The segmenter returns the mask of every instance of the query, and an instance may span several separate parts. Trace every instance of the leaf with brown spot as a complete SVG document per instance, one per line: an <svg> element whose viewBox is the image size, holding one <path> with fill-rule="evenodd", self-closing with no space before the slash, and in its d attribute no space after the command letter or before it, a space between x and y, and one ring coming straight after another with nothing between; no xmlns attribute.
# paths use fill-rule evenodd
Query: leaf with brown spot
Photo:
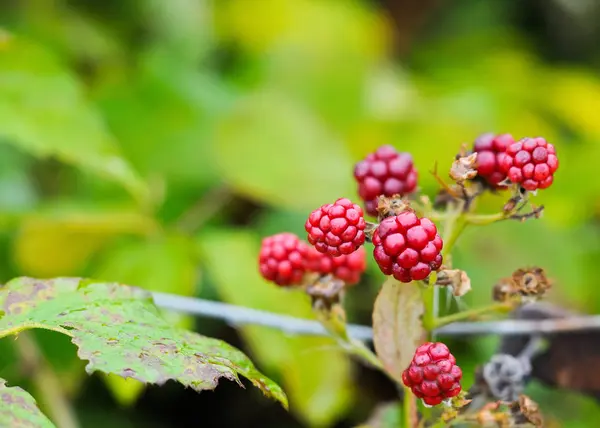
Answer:
<svg viewBox="0 0 600 428"><path fill-rule="evenodd" d="M278 400L287 408L287 398L279 386L259 372L242 352L222 341L210 338L172 326L161 317L148 292L138 288L114 283L103 283L75 278L59 278L51 280L39 280L31 278L17 278L6 284L0 291L0 308L5 312L0 321L0 337L32 328L45 328L69 335L78 349L78 357L89 362L86 367L88 374L97 371L115 374L127 378L134 378L145 383L162 384L169 380L175 380L198 391L215 388L220 378L230 379L239 383L238 375L244 376L268 396Z"/></svg>
<svg viewBox="0 0 600 428"><path fill-rule="evenodd" d="M390 278L384 284L375 302L373 314L374 343L377 354L383 363L386 369L400 383L402 371L409 365L415 350L425 339L425 331L422 325L421 318L424 312L420 289L415 283L404 284Z"/></svg>
<svg viewBox="0 0 600 428"><path fill-rule="evenodd" d="M8 387L3 379L0 379L0 419L2 426L11 427L46 428L55 428L55 425L38 409L35 399L24 390L18 387Z"/></svg>

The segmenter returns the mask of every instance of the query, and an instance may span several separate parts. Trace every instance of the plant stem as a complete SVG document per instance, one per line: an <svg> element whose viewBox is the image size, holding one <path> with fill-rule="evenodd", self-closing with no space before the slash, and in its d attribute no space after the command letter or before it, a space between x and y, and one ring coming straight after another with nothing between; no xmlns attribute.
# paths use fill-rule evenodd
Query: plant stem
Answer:
<svg viewBox="0 0 600 428"><path fill-rule="evenodd" d="M404 391L402 404L403 404L402 412L403 420L403 424L404 428L414 428L417 426L418 422L417 408L416 397L412 393L409 388L403 387Z"/></svg>
<svg viewBox="0 0 600 428"><path fill-rule="evenodd" d="M359 341L351 339L343 343L344 347L350 353L362 359L362 360L375 368L387 373L381 361L366 345Z"/></svg>
<svg viewBox="0 0 600 428"><path fill-rule="evenodd" d="M422 297L424 308L424 312L422 320L424 327L428 334L428 339L430 339L433 330L435 326L435 322L434 303L435 295L434 286L429 285L423 289L422 293Z"/></svg>
<svg viewBox="0 0 600 428"><path fill-rule="evenodd" d="M362 342L351 338L348 334L346 327L345 311L342 305L338 303L331 306L332 307L321 306L317 304L313 306L313 310L322 326L337 340L341 347L349 353L358 357L369 365L387 374L380 359Z"/></svg>
<svg viewBox="0 0 600 428"><path fill-rule="evenodd" d="M465 218L467 223L475 225L486 225L509 218L507 214L503 212L492 214L466 214Z"/></svg>
<svg viewBox="0 0 600 428"><path fill-rule="evenodd" d="M497 303L490 305L456 313L436 319L434 323L434 328L438 328L444 325L449 324L454 322L478 317L479 315L491 312L503 312L511 310L514 307L510 304L504 303Z"/></svg>
<svg viewBox="0 0 600 428"><path fill-rule="evenodd" d="M21 360L31 373L32 380L41 397L41 402L47 407L49 415L59 428L78 428L79 426L74 410L63 389L60 380L40 351L39 347L29 334L26 333L19 336L15 343Z"/></svg>
<svg viewBox="0 0 600 428"><path fill-rule="evenodd" d="M467 224L462 204L457 204L448 214L444 223L444 236L443 238L444 246L442 250L442 254L447 264L449 264L447 256L450 254L453 247ZM436 312L437 304L436 300L439 296L435 288L435 277L433 274L430 278L429 285L423 291L422 295L424 307L423 325L428 334L430 340L432 337L432 332L435 327L437 314Z"/></svg>
<svg viewBox="0 0 600 428"><path fill-rule="evenodd" d="M209 190L206 194L183 213L176 222L176 227L185 233L192 233L199 229L201 226L227 204L231 200L233 196L229 187L223 185Z"/></svg>

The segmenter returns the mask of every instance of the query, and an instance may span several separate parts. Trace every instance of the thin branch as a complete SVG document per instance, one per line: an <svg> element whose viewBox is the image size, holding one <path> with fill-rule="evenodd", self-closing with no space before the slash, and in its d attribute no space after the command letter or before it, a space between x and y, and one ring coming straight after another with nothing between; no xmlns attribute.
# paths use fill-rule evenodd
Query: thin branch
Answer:
<svg viewBox="0 0 600 428"><path fill-rule="evenodd" d="M219 302L156 292L152 294L156 305L164 309L171 310L197 316L220 319L234 326L247 325L257 325L277 329L291 335L302 335L325 336L329 335L322 325L316 321L278 314ZM600 315L582 317L582 316L540 320L506 320L475 322L457 322L445 325L435 330L435 334L447 336L500 335L522 335L545 334L600 329ZM349 324L348 329L349 336L357 340L366 341L372 340L373 332L371 327L361 325Z"/></svg>
<svg viewBox="0 0 600 428"><path fill-rule="evenodd" d="M180 216L175 225L182 231L190 233L196 231L203 224L222 209L233 197L230 187L223 185L210 190L199 200Z"/></svg>

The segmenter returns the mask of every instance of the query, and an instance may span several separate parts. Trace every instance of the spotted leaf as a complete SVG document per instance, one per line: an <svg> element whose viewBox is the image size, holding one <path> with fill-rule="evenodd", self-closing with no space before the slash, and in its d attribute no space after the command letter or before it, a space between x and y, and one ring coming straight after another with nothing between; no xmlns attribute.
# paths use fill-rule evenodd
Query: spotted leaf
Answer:
<svg viewBox="0 0 600 428"><path fill-rule="evenodd" d="M33 397L24 390L18 387L8 387L3 379L0 379L0 420L3 426L37 428L55 428L55 426L39 409Z"/></svg>
<svg viewBox="0 0 600 428"><path fill-rule="evenodd" d="M41 280L30 278L17 278L6 284L0 291L0 306L4 313L0 321L0 337L33 328L43 328L60 332L70 336L78 349L78 357L89 362L86 367L88 374L96 371L115 374L127 378L134 378L145 383L162 384L169 380L175 380L198 391L215 388L221 377L241 384L238 375L244 376L267 395L278 400L287 408L287 398L279 386L260 373L243 353L226 343L172 326L161 317L149 293L141 289L116 283L104 283L76 278L60 278L49 280Z"/></svg>

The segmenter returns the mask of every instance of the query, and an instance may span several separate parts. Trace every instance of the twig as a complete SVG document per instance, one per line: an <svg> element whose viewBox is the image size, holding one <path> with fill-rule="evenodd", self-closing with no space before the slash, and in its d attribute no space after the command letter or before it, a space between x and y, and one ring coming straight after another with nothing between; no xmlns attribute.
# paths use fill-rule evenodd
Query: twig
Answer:
<svg viewBox="0 0 600 428"><path fill-rule="evenodd" d="M182 231L191 233L197 230L200 226L214 215L233 198L231 191L227 186L224 185L210 190L199 200L180 216L175 225Z"/></svg>
<svg viewBox="0 0 600 428"><path fill-rule="evenodd" d="M328 336L328 332L317 321L295 317L218 302L164 293L155 292L153 295L156 305L162 308L192 315L220 319L232 325L259 325L280 330L288 334L299 335ZM499 335L523 335L546 334L600 329L600 315L592 316L577 316L553 319L537 320L506 320L475 322L457 322L445 325L435 330L435 334L448 336ZM367 341L372 340L373 332L371 327L360 325L348 324L348 335L356 340Z"/></svg>

